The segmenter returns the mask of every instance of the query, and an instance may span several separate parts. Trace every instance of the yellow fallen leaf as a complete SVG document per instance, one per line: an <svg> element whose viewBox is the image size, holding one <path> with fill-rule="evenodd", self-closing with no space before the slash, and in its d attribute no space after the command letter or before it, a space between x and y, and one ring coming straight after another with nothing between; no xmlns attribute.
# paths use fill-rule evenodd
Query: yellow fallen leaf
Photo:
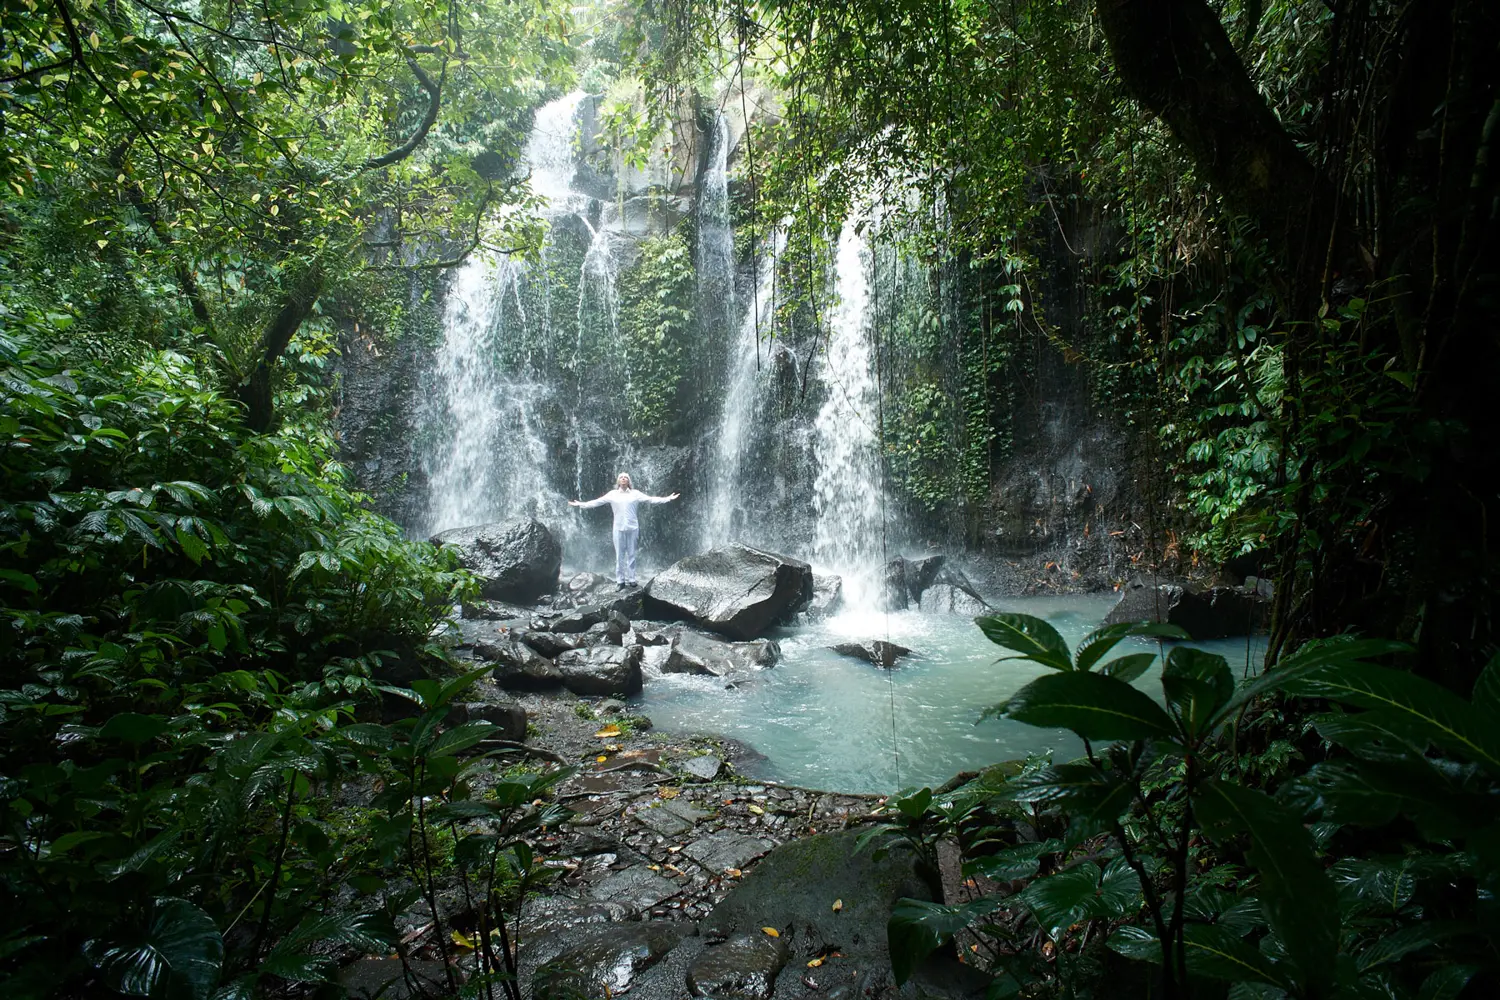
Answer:
<svg viewBox="0 0 1500 1000"><path fill-rule="evenodd" d="M618 752L622 749L620 745L612 743L607 745L603 748L608 752Z"/></svg>
<svg viewBox="0 0 1500 1000"><path fill-rule="evenodd" d="M762 927L761 930L767 935L776 938L780 936L780 931L773 927Z"/></svg>
<svg viewBox="0 0 1500 1000"><path fill-rule="evenodd" d="M750 804L748 808L750 812L756 815L764 815L764 809L754 804Z"/></svg>
<svg viewBox="0 0 1500 1000"><path fill-rule="evenodd" d="M742 873L741 869L735 868L726 868L725 873L732 878L738 878L742 877Z"/></svg>
<svg viewBox="0 0 1500 1000"><path fill-rule="evenodd" d="M620 736L622 732L619 726L612 724L604 727L594 734L596 738L606 738Z"/></svg>
<svg viewBox="0 0 1500 1000"><path fill-rule="evenodd" d="M476 950L476 946L471 939L458 930L451 931L451 937L454 943L460 947L469 950Z"/></svg>
<svg viewBox="0 0 1500 1000"><path fill-rule="evenodd" d="M836 899L832 905L832 912L840 912L843 908L844 905L841 898L840 899Z"/></svg>
<svg viewBox="0 0 1500 1000"><path fill-rule="evenodd" d="M659 788L658 794L661 798L670 799L680 796L681 792L680 788L670 787Z"/></svg>
<svg viewBox="0 0 1500 1000"><path fill-rule="evenodd" d="M607 762L608 757L604 755L600 755L596 757L596 762L601 763Z"/></svg>
<svg viewBox="0 0 1500 1000"><path fill-rule="evenodd" d="M811 960L806 963L807 967L812 968L820 967L823 963L824 959L820 957Z"/></svg>
<svg viewBox="0 0 1500 1000"><path fill-rule="evenodd" d="M648 870L656 871L660 871L660 865L647 865Z"/></svg>

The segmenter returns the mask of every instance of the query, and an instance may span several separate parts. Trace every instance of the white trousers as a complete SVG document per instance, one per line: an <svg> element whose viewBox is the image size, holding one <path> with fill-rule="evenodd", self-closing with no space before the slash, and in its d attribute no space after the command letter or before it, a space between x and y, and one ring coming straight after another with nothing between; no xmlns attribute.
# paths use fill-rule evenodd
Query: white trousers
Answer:
<svg viewBox="0 0 1500 1000"><path fill-rule="evenodd" d="M616 555L616 583L636 584L636 564L638 529L614 529L613 538Z"/></svg>

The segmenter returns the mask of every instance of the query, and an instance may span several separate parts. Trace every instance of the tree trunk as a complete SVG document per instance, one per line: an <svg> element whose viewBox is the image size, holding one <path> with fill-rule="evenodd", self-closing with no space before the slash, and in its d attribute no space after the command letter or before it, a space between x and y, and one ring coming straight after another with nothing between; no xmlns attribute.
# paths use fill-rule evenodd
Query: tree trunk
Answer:
<svg viewBox="0 0 1500 1000"><path fill-rule="evenodd" d="M263 333L256 366L246 381L239 386L238 395L247 410L246 422L252 430L263 433L270 428L274 417L274 377L275 367L292 338L311 312L323 288L324 276L320 266L314 264L295 281L281 307Z"/></svg>
<svg viewBox="0 0 1500 1000"><path fill-rule="evenodd" d="M1282 263L1295 275L1310 266L1320 269L1328 250L1333 199L1308 159L1301 152L1254 85L1215 12L1202 0L1097 0L1098 15L1116 67L1129 94L1166 123L1199 172L1235 210L1255 221Z"/></svg>

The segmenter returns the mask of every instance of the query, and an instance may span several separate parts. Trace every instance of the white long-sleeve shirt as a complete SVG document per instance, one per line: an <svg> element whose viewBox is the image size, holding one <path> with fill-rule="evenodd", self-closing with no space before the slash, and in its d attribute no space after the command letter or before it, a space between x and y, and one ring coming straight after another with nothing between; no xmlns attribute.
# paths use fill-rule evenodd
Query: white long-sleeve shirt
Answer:
<svg viewBox="0 0 1500 1000"><path fill-rule="evenodd" d="M670 498L650 496L638 490L621 490L616 488L596 499L579 503L582 508L592 508L609 504L612 509L614 530L631 530L638 529L637 508L641 502L659 504L669 502Z"/></svg>

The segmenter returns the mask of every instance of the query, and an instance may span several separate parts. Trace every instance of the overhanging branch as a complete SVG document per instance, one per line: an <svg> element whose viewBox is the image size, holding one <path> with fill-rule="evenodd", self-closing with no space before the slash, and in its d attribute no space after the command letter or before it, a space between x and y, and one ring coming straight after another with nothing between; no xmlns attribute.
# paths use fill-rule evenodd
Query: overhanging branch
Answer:
<svg viewBox="0 0 1500 1000"><path fill-rule="evenodd" d="M361 167L362 171L376 170L389 166L406 158L420 146L435 123L441 106L441 86L411 57L407 57L407 64L429 97L429 104L422 121L407 141L400 146L384 154L367 160Z"/></svg>

